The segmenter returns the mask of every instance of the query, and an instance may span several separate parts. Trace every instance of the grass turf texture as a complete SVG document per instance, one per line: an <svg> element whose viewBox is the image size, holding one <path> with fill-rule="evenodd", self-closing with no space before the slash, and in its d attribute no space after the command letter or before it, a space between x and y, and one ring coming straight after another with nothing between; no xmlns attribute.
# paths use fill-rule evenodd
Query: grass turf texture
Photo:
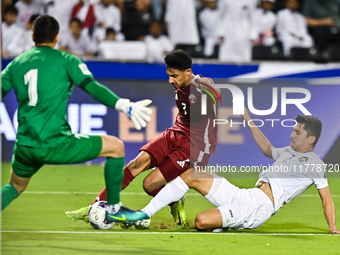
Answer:
<svg viewBox="0 0 340 255"><path fill-rule="evenodd" d="M90 225L83 222L76 222L69 220L63 213L68 210L74 210L91 203L104 184L103 168L99 166L71 165L73 166L44 166L32 179L27 191L9 205L2 214L2 254L99 254L259 254L340 254L340 235L328 235L328 227L323 215L321 201L314 186L308 189L304 194L285 206L262 226L255 230L231 230L226 233L201 233L193 229L195 216L204 210L214 208L207 200L195 191L189 191L186 207L188 218L188 228L177 231L167 207L152 217L151 230L124 230L117 226L108 231L100 231L92 229ZM141 209L149 202L150 197L144 194L142 187L142 181L147 172L135 179L121 195L122 203L134 209ZM330 187L335 205L338 219L340 215L340 179L329 179ZM256 179L229 179L232 184L246 188L253 187ZM10 165L5 163L2 167L2 186L8 181Z"/></svg>

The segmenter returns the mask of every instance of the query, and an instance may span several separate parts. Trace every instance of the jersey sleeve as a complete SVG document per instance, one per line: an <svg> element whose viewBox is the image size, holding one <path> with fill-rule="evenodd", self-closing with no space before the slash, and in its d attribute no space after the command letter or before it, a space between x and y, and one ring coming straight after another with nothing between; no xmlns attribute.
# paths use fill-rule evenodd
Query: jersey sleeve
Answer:
<svg viewBox="0 0 340 255"><path fill-rule="evenodd" d="M328 181L326 177L324 178L315 178L313 179L314 185L315 185L317 189L321 189L327 187L328 185Z"/></svg>
<svg viewBox="0 0 340 255"><path fill-rule="evenodd" d="M2 72L2 98L11 90L13 86L12 83L11 71L12 61Z"/></svg>
<svg viewBox="0 0 340 255"><path fill-rule="evenodd" d="M313 162L315 165L313 173L312 180L317 189L321 189L327 187L328 185L328 181L326 175L326 164L321 160L316 160L315 163Z"/></svg>
<svg viewBox="0 0 340 255"><path fill-rule="evenodd" d="M82 62L79 58L75 56L70 54L68 60L67 59L68 66L67 71L68 69L68 74L71 80L77 85L83 89L84 89L86 85L94 80L92 73L89 70L86 64Z"/></svg>
<svg viewBox="0 0 340 255"><path fill-rule="evenodd" d="M283 147L281 148L276 148L272 150L272 157L275 161L276 160L290 147Z"/></svg>

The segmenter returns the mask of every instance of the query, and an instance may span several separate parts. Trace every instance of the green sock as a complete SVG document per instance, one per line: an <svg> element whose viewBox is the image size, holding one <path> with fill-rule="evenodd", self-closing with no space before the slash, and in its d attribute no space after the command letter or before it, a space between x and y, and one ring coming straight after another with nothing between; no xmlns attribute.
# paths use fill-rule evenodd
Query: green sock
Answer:
<svg viewBox="0 0 340 255"><path fill-rule="evenodd" d="M2 201L1 210L4 210L14 199L18 197L18 195L19 195L17 191L12 185L12 184L9 183L5 185L1 188L1 197Z"/></svg>
<svg viewBox="0 0 340 255"><path fill-rule="evenodd" d="M123 177L124 174L123 169L125 162L125 157L120 157L122 158L107 158L104 169L104 173L106 186L107 196L107 203L111 205L118 204L120 201L120 193L122 185Z"/></svg>

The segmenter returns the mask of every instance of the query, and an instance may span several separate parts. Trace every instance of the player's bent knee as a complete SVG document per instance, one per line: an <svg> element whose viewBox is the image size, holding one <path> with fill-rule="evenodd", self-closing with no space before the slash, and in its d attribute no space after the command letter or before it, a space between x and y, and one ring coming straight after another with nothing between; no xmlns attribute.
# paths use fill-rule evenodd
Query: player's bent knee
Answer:
<svg viewBox="0 0 340 255"><path fill-rule="evenodd" d="M19 195L23 193L27 187L27 185L25 184L16 183L15 181L10 181L10 184L17 190L18 194Z"/></svg>
<svg viewBox="0 0 340 255"><path fill-rule="evenodd" d="M186 184L187 184L189 188L193 188L196 189L197 185L198 187L201 180L202 182L202 177L201 179L199 173L198 175L195 169L192 168L184 172L181 176L181 177Z"/></svg>
<svg viewBox="0 0 340 255"><path fill-rule="evenodd" d="M202 230L207 229L208 227L206 223L205 217L201 214L198 214L195 219L195 225L197 229Z"/></svg>
<svg viewBox="0 0 340 255"><path fill-rule="evenodd" d="M151 179L149 178L145 178L143 182L143 188L145 192L149 194L151 192L155 189L154 185Z"/></svg>
<svg viewBox="0 0 340 255"><path fill-rule="evenodd" d="M26 178L20 177L14 173L15 172L11 169L10 179L9 182L17 191L19 195L24 192L28 185L30 180L30 178Z"/></svg>
<svg viewBox="0 0 340 255"><path fill-rule="evenodd" d="M144 151L141 151L139 155L128 163L127 165L128 169L132 172L135 170L138 170L138 172L142 171L147 170L150 164L150 155Z"/></svg>
<svg viewBox="0 0 340 255"><path fill-rule="evenodd" d="M186 170L184 173L183 172L180 176L181 179L187 184L189 188L191 188L192 180L191 176L192 172L192 169L188 169L190 170Z"/></svg>

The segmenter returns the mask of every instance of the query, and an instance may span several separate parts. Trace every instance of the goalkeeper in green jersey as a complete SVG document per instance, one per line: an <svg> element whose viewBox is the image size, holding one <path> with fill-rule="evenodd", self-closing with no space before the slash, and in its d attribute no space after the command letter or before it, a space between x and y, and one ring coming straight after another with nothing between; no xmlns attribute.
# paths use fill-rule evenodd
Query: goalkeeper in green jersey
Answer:
<svg viewBox="0 0 340 255"><path fill-rule="evenodd" d="M8 65L2 73L2 98L13 88L19 104L18 111L18 132L12 160L12 166L9 183L1 187L2 210L25 190L32 176L45 164L68 164L85 162L100 157L107 157L104 169L108 203L106 217L109 222L118 221L134 221L144 218L146 214L139 211L133 211L121 205L120 198L125 154L123 142L113 136L96 136L77 134L72 134L66 115L67 102L71 94L74 83L101 103L124 113L131 119L138 130L145 126L150 119L151 109L147 108L152 100L144 100L133 103L128 99L120 98L107 88L94 80L93 76L84 63L77 57L71 54L54 49L59 37L59 24L52 16L45 15L40 17L35 21L32 38L36 46L17 57Z"/></svg>

